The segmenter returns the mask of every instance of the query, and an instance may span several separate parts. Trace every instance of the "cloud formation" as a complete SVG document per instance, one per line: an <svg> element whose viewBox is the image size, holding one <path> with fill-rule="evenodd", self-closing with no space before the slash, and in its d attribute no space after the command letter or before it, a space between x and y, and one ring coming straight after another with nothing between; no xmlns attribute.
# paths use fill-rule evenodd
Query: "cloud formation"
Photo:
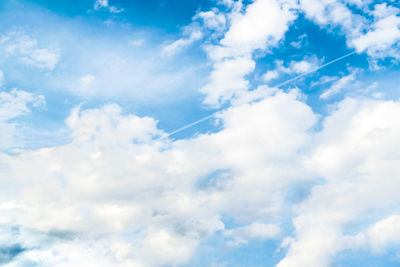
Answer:
<svg viewBox="0 0 400 267"><path fill-rule="evenodd" d="M0 150L6 150L19 147L22 140L22 135L21 130L17 130L22 126L20 123L13 121L17 118L30 112L31 110L31 106L35 107L39 107L45 105L45 99L43 95L35 95L25 91L18 90L15 88L8 92L4 91L0 92L0 126L2 130L0 134Z"/></svg>
<svg viewBox="0 0 400 267"><path fill-rule="evenodd" d="M390 233L395 232L396 209L389 204L399 201L396 176L398 172L397 141L399 130L395 123L400 112L400 103L388 101L345 99L323 122L323 129L316 132L312 130L318 118L306 104L299 100L297 92L286 93L279 91L261 101L232 107L220 115L223 128L215 133L203 134L191 139L178 141L156 138L165 134L157 128L155 119L122 114L118 105L107 105L100 109L82 110L75 108L66 121L71 130L72 144L23 152L15 155L0 154L3 168L1 182L8 185L2 189L1 224L18 226L18 236L13 236L16 244L27 251L16 257L11 266L31 262L46 266L65 266L77 263L96 266L100 261L105 266L156 266L184 263L189 260L200 242L218 231L224 231L228 243L239 245L254 239L284 238L279 226L283 210L290 204L294 210L294 231L288 253L278 266L307 266L312 265L327 266L338 251L362 247L380 251L397 240ZM382 221L372 222L370 228L359 229L353 234L346 234L345 228L348 223L355 223L371 209L382 211ZM288 201L285 196L297 184L312 182L323 176L324 183L313 188L308 198ZM228 215L244 225L227 230L221 214ZM380 233L387 228L388 234Z"/></svg>
<svg viewBox="0 0 400 267"><path fill-rule="evenodd" d="M344 49L355 49L364 62L355 62L360 66L388 61L395 62L398 50L399 10L390 3L375 4L371 1L335 0L256 0L246 4L242 1L223 0L208 11L198 10L177 40L165 45L170 35L157 44L130 31L101 38L74 37L82 51L48 45L36 36L17 31L3 33L0 42L4 58L22 63L17 69L33 69L56 84L63 83L64 94L51 104L61 108L64 102L74 106L64 120L69 139L61 144L28 149L23 145L27 131L23 117L55 98L54 91L44 90L41 94L32 81L32 92L5 87L16 80L12 69L2 64L0 74L0 208L0 264L7 267L28 266L187 266L198 255L202 245L216 238L229 249L251 248L254 242L277 245L269 252L278 267L333 266L341 252L363 252L373 255L386 255L392 251L398 255L400 213L399 208L400 136L400 100L384 96L380 83L361 80L362 72L354 66L338 66L309 81L301 80L298 88L275 88L264 84L283 77L309 73L324 61L316 49L309 50L307 35L294 36L298 17L321 28L316 36L331 35L342 40ZM196 101L183 104L190 106L225 107L216 113L210 128L178 137L168 133L156 116L139 116L129 109L138 90L154 102L165 101L164 93L171 91L177 100L185 91L175 91L179 84L189 85L194 79L197 83ZM117 13L122 11L104 0L88 3L93 9ZM173 121L188 110L180 107L175 115L162 106L159 113ZM191 56L195 45L204 50L204 61ZM201 63L209 67L208 80L200 72ZM381 97L369 96L372 87ZM196 109L190 118L198 116ZM103 101L92 101L101 96Z"/></svg>
<svg viewBox="0 0 400 267"><path fill-rule="evenodd" d="M27 65L35 67L49 70L53 70L56 66L59 60L60 56L59 52L55 49L43 48L39 46L37 40L30 37L19 32L11 32L1 37L0 43L6 56L16 56L19 60Z"/></svg>
<svg viewBox="0 0 400 267"><path fill-rule="evenodd" d="M254 51L258 49L268 49L276 45L283 37L288 28L288 25L296 18L296 14L290 10L295 7L294 1L279 1L259 0L248 5L243 13L241 11L242 7L240 1L234 4L229 15L230 26L219 43L219 44L207 47L208 55L213 62L214 68L210 76L210 82L199 90L207 95L203 103L214 106L220 106L235 97L235 95L248 90L248 82L245 77L254 70L255 63L252 57ZM236 65L241 65L232 72L229 70ZM230 75L221 75L219 74L228 72Z"/></svg>

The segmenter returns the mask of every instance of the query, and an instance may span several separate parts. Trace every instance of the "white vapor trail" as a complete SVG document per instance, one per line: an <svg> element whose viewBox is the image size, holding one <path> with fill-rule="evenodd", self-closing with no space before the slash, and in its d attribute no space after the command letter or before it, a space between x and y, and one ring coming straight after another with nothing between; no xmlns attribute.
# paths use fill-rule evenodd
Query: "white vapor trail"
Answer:
<svg viewBox="0 0 400 267"><path fill-rule="evenodd" d="M356 53L356 51L354 51L349 53L335 59L317 67L316 68L287 80L272 87L276 87L278 88L284 85L288 84L305 76L315 72L330 65L346 58ZM169 137L184 130L196 125L215 116L218 113L226 109L221 109L209 115L182 127L169 133L161 138L160 139L168 138Z"/></svg>

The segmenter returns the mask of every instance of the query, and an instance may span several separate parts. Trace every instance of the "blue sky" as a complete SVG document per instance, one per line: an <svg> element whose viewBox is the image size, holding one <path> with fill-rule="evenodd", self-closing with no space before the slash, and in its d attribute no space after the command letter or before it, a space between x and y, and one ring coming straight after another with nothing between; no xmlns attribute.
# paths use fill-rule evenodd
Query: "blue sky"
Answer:
<svg viewBox="0 0 400 267"><path fill-rule="evenodd" d="M400 260L399 157L400 111L399 74L400 6L396 1L324 0L213 0L205 1L161 0L139 1L99 0L67 1L33 0L5 0L0 2L0 188L0 263L5 266L274 266L282 267L323 266L397 266Z"/></svg>

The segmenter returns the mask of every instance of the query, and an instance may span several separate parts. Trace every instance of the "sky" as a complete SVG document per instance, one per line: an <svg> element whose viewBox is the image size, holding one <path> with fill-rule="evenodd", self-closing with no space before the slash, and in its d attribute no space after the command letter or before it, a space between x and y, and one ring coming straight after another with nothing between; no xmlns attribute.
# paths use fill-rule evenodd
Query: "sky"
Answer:
<svg viewBox="0 0 400 267"><path fill-rule="evenodd" d="M1 0L0 8L0 265L8 267L77 267L238 266L317 267L344 266L400 266L400 67L400 4L395 0L112 0Z"/></svg>

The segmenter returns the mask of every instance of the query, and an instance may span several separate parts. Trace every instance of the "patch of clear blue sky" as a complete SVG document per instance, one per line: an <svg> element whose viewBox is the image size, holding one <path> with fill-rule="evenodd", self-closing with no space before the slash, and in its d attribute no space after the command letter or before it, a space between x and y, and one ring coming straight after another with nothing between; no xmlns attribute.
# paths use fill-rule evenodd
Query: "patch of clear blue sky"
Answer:
<svg viewBox="0 0 400 267"><path fill-rule="evenodd" d="M95 14L86 11L93 9L94 0L80 0L64 1L42 0L25 0L29 2L44 6L48 9L61 15L72 17L78 17L82 16L87 17L98 17L103 18L112 16L117 17L122 21L132 23L133 25L157 27L169 32L179 32L181 26L185 26L190 22L193 15L197 10L204 9L208 9L215 5L216 0L192 0L188 1L176 0L154 0L138 1L122 0L116 1L110 0L108 5L114 5L125 10L119 14L110 14L105 9Z"/></svg>
<svg viewBox="0 0 400 267"><path fill-rule="evenodd" d="M344 251L339 253L334 257L333 262L333 267L350 267L348 266L355 267L398 267L400 264L399 258L396 252L396 249L391 248L388 252L379 254L374 254L369 251L364 250L360 250Z"/></svg>
<svg viewBox="0 0 400 267"><path fill-rule="evenodd" d="M284 250L276 251L279 246L279 242L275 240L271 241L253 240L246 244L242 244L235 246L227 245L228 238L224 237L221 233L218 233L204 242L198 247L197 252L191 261L186 266L200 267L203 266L250 267L275 266L284 256Z"/></svg>

